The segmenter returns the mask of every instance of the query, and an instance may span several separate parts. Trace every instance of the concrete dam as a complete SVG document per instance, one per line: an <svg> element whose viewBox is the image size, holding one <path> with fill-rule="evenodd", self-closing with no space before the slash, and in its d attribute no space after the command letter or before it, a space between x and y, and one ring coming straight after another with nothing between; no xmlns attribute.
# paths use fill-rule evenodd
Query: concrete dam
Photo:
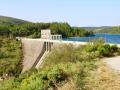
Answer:
<svg viewBox="0 0 120 90"><path fill-rule="evenodd" d="M22 41L23 51L24 58L23 63L23 68L22 73L24 73L26 71L31 70L29 69L34 68L38 69L42 67L44 60L52 49L60 45L67 44L71 44L75 46L75 47L80 45L84 45L88 42L82 42L68 41L64 41L62 40L62 36L60 35L51 35L51 34L50 30L41 30L41 38L37 39L34 39L24 38L20 41ZM117 46L120 47L120 45Z"/></svg>
<svg viewBox="0 0 120 90"><path fill-rule="evenodd" d="M39 39L27 39L25 38L20 41L22 41L23 51L24 58L23 63L23 68L22 73L24 73L26 71L30 70L32 68L40 69L38 68L42 67L42 63L43 63L45 57L46 57L53 47L59 45L58 43L62 40L62 36L60 35L51 35L51 30L47 29L49 30L41 30L41 38Z"/></svg>
<svg viewBox="0 0 120 90"><path fill-rule="evenodd" d="M54 48L60 45L65 44L72 44L76 46L77 45L83 44L83 45L86 43L77 42L67 41L57 40L41 39L22 39L23 50L24 56L23 64L23 68L22 72L23 72L27 71L33 67L37 69L41 68L42 66L42 62L43 64L44 59L49 53L52 49L53 48Z"/></svg>

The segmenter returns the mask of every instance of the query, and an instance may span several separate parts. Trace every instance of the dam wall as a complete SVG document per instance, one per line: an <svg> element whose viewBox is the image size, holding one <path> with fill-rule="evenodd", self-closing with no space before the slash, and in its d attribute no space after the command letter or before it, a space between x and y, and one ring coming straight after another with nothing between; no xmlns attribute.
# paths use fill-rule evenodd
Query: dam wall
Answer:
<svg viewBox="0 0 120 90"><path fill-rule="evenodd" d="M29 40L24 39L22 40L23 52L24 57L23 64L23 68L22 72L24 72L32 68L35 64L36 60L39 56L43 50L44 46L44 41Z"/></svg>
<svg viewBox="0 0 120 90"><path fill-rule="evenodd" d="M26 71L31 70L29 69L34 68L38 69L40 66L43 60L42 61L44 55L44 59L48 53L52 48L52 47L56 46L60 44L60 42L53 42L45 40L37 39L22 39L21 42L22 40L22 45L24 58L23 59L23 66L22 73L24 73Z"/></svg>
<svg viewBox="0 0 120 90"><path fill-rule="evenodd" d="M51 50L53 47L56 47L63 44L71 44L75 46L76 47L80 45L84 45L88 43L86 42L80 42L68 41L56 40L40 39L22 39L23 53L24 57L23 64L23 68L22 72L23 72L27 71L33 67L33 68L40 69L38 68L42 66L39 66L42 64L43 60L46 56ZM118 44L117 45L119 48L120 46L119 44ZM113 45L112 43L111 45Z"/></svg>

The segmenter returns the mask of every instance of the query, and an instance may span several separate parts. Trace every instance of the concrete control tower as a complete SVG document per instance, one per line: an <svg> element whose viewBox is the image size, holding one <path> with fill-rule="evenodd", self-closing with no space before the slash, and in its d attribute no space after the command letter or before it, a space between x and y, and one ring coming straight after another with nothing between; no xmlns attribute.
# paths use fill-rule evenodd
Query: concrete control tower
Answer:
<svg viewBox="0 0 120 90"><path fill-rule="evenodd" d="M51 30L49 29L45 29L43 30L42 28L41 33L41 39L52 39L51 36Z"/></svg>
<svg viewBox="0 0 120 90"><path fill-rule="evenodd" d="M42 29L41 32L41 39L45 39L56 40L62 40L62 35L51 35L51 30L49 29Z"/></svg>

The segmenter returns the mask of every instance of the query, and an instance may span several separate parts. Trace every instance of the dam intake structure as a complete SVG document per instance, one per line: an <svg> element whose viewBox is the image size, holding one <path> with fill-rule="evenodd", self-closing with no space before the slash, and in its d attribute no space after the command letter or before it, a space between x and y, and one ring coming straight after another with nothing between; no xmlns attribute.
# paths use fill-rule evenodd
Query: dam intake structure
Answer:
<svg viewBox="0 0 120 90"><path fill-rule="evenodd" d="M41 30L41 38L39 39L28 39L26 38L22 39L23 51L24 57L23 64L23 68L22 73L24 73L26 71L31 70L29 69L34 68L38 69L42 67L42 64L45 58L49 53L52 49L53 47L58 45L59 42L59 45L62 40L62 35L51 35L51 31L49 30Z"/></svg>

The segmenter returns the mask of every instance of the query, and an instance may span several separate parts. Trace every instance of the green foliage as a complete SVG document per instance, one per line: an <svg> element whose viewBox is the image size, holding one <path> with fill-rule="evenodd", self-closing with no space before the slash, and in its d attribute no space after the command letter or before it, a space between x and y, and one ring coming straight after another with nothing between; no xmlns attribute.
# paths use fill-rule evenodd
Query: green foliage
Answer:
<svg viewBox="0 0 120 90"><path fill-rule="evenodd" d="M0 24L3 25L1 24L8 25L17 25L27 23L27 21L22 20L10 17L2 16L0 16Z"/></svg>
<svg viewBox="0 0 120 90"><path fill-rule="evenodd" d="M52 30L52 34L60 34L64 37L69 37L70 35L70 33L72 30L71 26L67 23L51 23L50 28Z"/></svg>
<svg viewBox="0 0 120 90"><path fill-rule="evenodd" d="M10 75L12 75L16 76L20 74L22 68L21 64L22 66L21 62L22 64L22 55L21 44L19 41L11 40L10 40L6 38L4 39L0 39L1 40L0 55L0 76L1 76L6 73Z"/></svg>
<svg viewBox="0 0 120 90"><path fill-rule="evenodd" d="M44 90L50 87L51 87L55 88L60 82L65 81L65 80L67 76L63 71L64 70L62 70L57 67L52 67L54 68L45 69L47 70L39 71L38 73L34 74L27 78L22 81L20 89L21 88L23 90Z"/></svg>
<svg viewBox="0 0 120 90"><path fill-rule="evenodd" d="M97 33L102 33L115 34L120 34L120 26L114 26L116 27L103 28L102 30L102 27L100 31L100 29L95 31Z"/></svg>
<svg viewBox="0 0 120 90"><path fill-rule="evenodd" d="M57 65L60 68L65 72L66 72L69 77L70 78L72 79L76 86L76 88L80 89L81 90L86 90L85 87L86 79L89 74L90 71L95 69L98 67L95 65L97 54L98 53L88 53L84 52L84 46L81 46L76 48L71 45L64 45L66 46L62 46L58 47L52 51L50 55L49 55L45 61L47 61L44 64L43 71L46 68L53 67Z"/></svg>
<svg viewBox="0 0 120 90"><path fill-rule="evenodd" d="M48 89L57 90L55 89L61 90L65 90L67 89L62 89L66 87L68 90L68 88L74 90L91 90L95 88L97 90L101 90L100 85L101 85L104 87L105 84L107 86L106 90L109 90L109 84L108 86L105 82L108 82L110 85L113 84L111 81L115 79L112 77L108 78L102 77L105 75L104 69L100 69L104 66L101 66L97 63L99 62L98 58L97 60L99 52L98 54L96 51L86 52L86 48L85 46L81 46L75 47L71 45L64 45L54 49L46 59L42 68L38 71L37 71L33 69L30 71L20 75L20 76L16 78L12 78L3 82L0 82L0 85L4 84L3 85L1 89L2 90L10 90L8 89L15 90L50 90ZM102 48L112 51L116 52L117 48L114 44L114 46L103 44L94 43L96 44L92 44L92 46L96 45L97 49L97 50ZM111 72L110 74L106 73L111 76ZM98 75L96 76L96 73ZM115 83L117 84L118 83L114 82ZM102 74L103 76L101 76ZM112 80L110 79L112 78ZM103 84L104 83L104 86Z"/></svg>
<svg viewBox="0 0 120 90"><path fill-rule="evenodd" d="M107 57L112 56L111 49L110 45L106 44L107 45L103 45L99 47L98 48L97 50L101 56L106 56Z"/></svg>
<svg viewBox="0 0 120 90"><path fill-rule="evenodd" d="M115 45L103 44L105 43L99 42L99 39L96 43L96 41L91 42L86 46L85 51L90 53L93 52L97 52L98 53L100 57L108 57L113 56L117 54L118 55L120 51L119 52L119 48Z"/></svg>
<svg viewBox="0 0 120 90"><path fill-rule="evenodd" d="M119 47L118 49L117 45L113 45L111 46L111 50L114 54L114 52L119 52Z"/></svg>
<svg viewBox="0 0 120 90"><path fill-rule="evenodd" d="M0 81L0 90L19 90L17 89L20 83L21 82L19 82L13 77L12 77L8 80Z"/></svg>
<svg viewBox="0 0 120 90"><path fill-rule="evenodd" d="M73 27L73 29L71 35L72 37L76 37L74 36L79 37L81 37L93 35L95 34L91 31L87 31L86 29L77 27Z"/></svg>
<svg viewBox="0 0 120 90"><path fill-rule="evenodd" d="M0 35L2 36L6 36L12 38L17 36L24 37L39 38L40 38L41 33L41 29L48 29L48 28L52 30L52 34L60 34L64 37L68 37L79 36L86 36L93 35L93 32L92 31L88 31L84 29L80 28L73 28L67 23L56 23L58 22L52 23L35 23L25 22L27 23L19 24L11 24L13 25L9 24L1 24L0 27Z"/></svg>
<svg viewBox="0 0 120 90"><path fill-rule="evenodd" d="M6 39L2 39L4 38L0 39L0 73L1 77L2 75L7 73L9 75L18 76L16 77L9 77L8 80L0 81L0 90L45 90L50 89L57 90L55 89L61 90L65 90L69 89L74 90L113 90L113 89L117 90L120 87L119 82L115 82L119 80L114 77L117 77L110 74L112 73L105 72L109 70L100 69L104 67L100 65L98 65L98 57L106 57L115 55L120 52L120 50L116 45L112 45L104 44L104 40L103 39L95 40L91 42L86 46L81 46L75 47L71 45L66 45L55 48L45 60L44 65L43 63L43 68L38 71L37 70L33 68L29 71L23 74L21 74L22 64L21 65L22 56L21 43L18 41L12 40L5 38ZM93 32L89 32L84 29L80 28L72 27L69 24L65 23L25 23L27 24L17 25L0 25L0 35L5 37L14 36L27 36L32 38L36 38L40 37L40 30L43 29L51 28L53 34L62 34L64 38L65 37L78 36L88 36L93 34ZM67 89L60 89L64 87L66 87ZM70 88L72 86L75 88Z"/></svg>
<svg viewBox="0 0 120 90"><path fill-rule="evenodd" d="M104 45L105 42L104 39L100 38L99 39L95 39L89 42L88 45L87 44L85 50L88 52L93 52L97 51L97 48L103 45Z"/></svg>

